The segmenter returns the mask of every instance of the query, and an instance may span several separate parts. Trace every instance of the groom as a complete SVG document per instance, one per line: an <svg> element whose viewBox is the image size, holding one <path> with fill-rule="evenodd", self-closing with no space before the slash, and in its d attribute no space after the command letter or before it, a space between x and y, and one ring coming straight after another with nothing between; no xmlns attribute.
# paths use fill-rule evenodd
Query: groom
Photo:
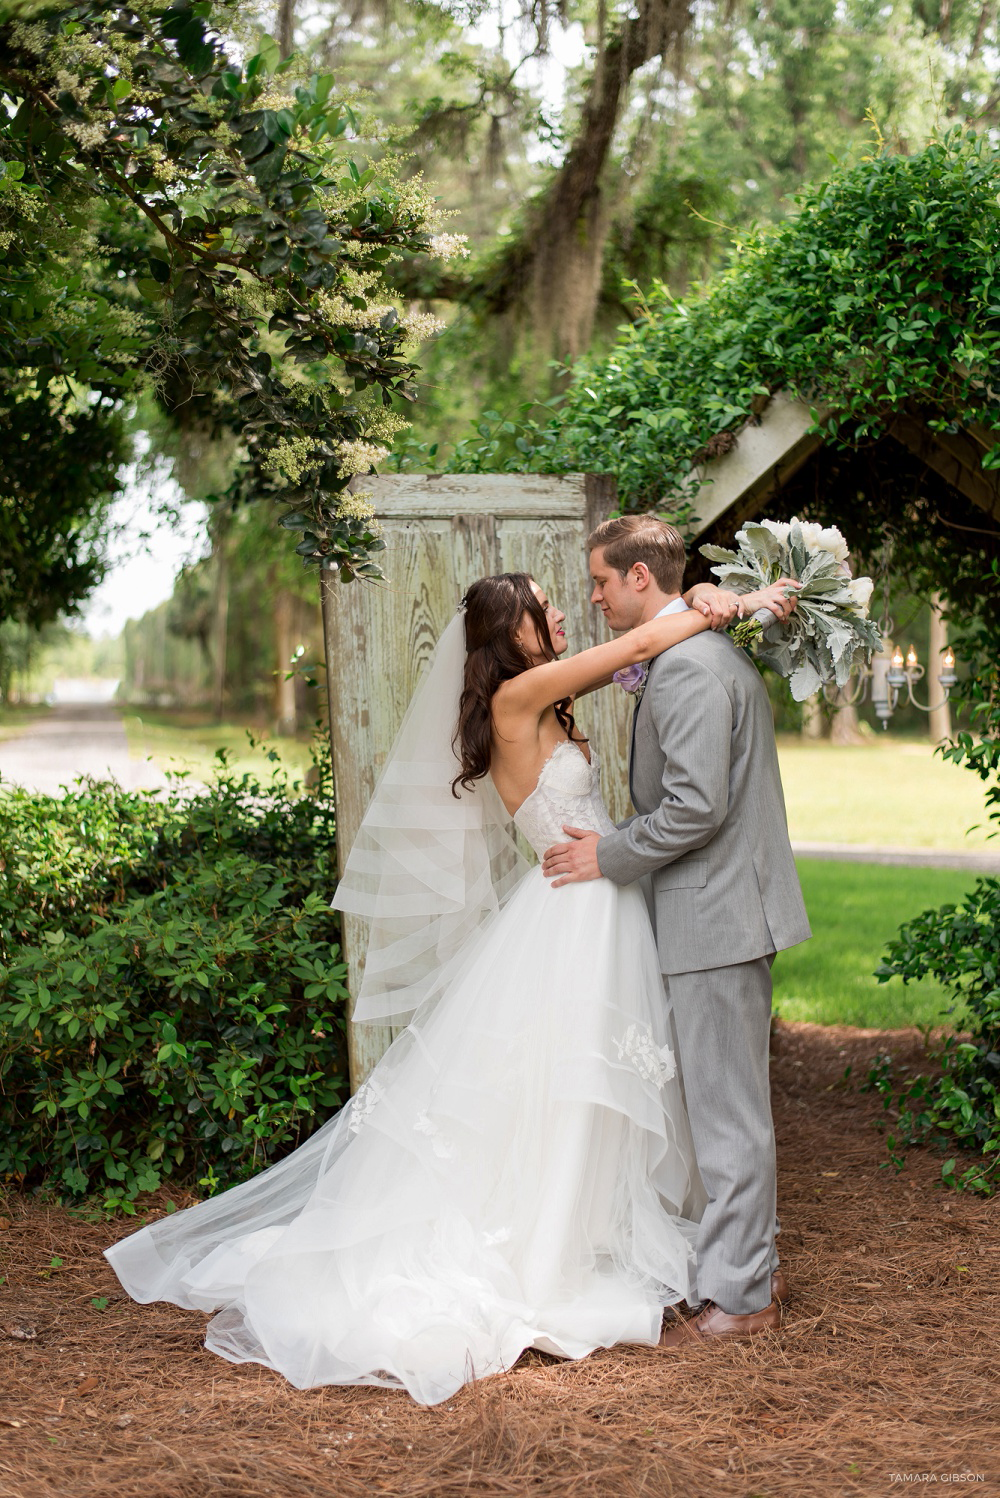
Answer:
<svg viewBox="0 0 1000 1498"><path fill-rule="evenodd" d="M572 841L547 850L542 871L557 884L605 877L621 885L651 875L660 964L676 1027L695 1151L708 1201L699 1229L697 1287L703 1310L663 1333L661 1347L681 1347L714 1337L745 1337L780 1324L780 1304L788 1292L776 1251L776 1172L768 1076L773 954L811 936L788 836L769 698L752 661L724 635L706 630L652 659L633 717L628 783L637 814L607 836L564 827ZM612 631L626 631L659 615L687 608L680 592L685 562L683 540L675 528L648 516L624 516L604 522L588 537L594 603L601 607Z"/></svg>

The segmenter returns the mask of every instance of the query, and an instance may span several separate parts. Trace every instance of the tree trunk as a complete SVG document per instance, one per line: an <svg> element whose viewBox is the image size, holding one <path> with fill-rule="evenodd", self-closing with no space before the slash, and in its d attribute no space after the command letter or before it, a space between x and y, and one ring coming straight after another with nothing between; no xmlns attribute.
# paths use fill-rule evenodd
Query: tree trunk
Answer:
<svg viewBox="0 0 1000 1498"><path fill-rule="evenodd" d="M838 693L837 703L831 729L831 744L842 746L859 746L865 742L859 730L858 714L855 706L845 701L842 693Z"/></svg>
<svg viewBox="0 0 1000 1498"><path fill-rule="evenodd" d="M990 19L991 12L995 6L996 0L984 0L979 16L969 56L969 62L975 61L979 56Z"/></svg>
<svg viewBox="0 0 1000 1498"><path fill-rule="evenodd" d="M528 204L521 233L502 253L475 276L464 279L447 270L405 261L390 277L403 294L458 300L493 315L511 314L538 339L538 353L570 362L588 344L599 293L603 256L610 220L609 206L602 182L616 128L627 100L631 77L644 63L678 45L692 22L691 0L638 0L638 15L625 20L598 57L581 114L580 125L566 157L547 188Z"/></svg>
<svg viewBox="0 0 1000 1498"><path fill-rule="evenodd" d="M293 736L297 729L296 683L294 675L290 675L291 660L294 647L293 637L294 600L290 592L276 585L273 597L273 616L275 647L274 731L279 735Z"/></svg>
<svg viewBox="0 0 1000 1498"><path fill-rule="evenodd" d="M276 21L276 38L282 58L287 58L294 50L295 8L294 0L279 0Z"/></svg>
<svg viewBox="0 0 1000 1498"><path fill-rule="evenodd" d="M950 706L947 701L942 701L944 695L936 677L942 669L942 657L948 645L947 632L943 617L941 595L934 594L930 602L929 658L926 682L931 704L941 704L929 713L929 735L932 743L938 744L951 739L952 728Z"/></svg>
<svg viewBox="0 0 1000 1498"><path fill-rule="evenodd" d="M227 527L222 525L216 535L216 591L214 633L213 714L216 722L221 722L224 716L227 667L227 648L229 597L229 570L226 552Z"/></svg>
<svg viewBox="0 0 1000 1498"><path fill-rule="evenodd" d="M812 741L818 740L824 737L827 720L822 707L822 695L818 693L802 702L802 725L801 734L804 739Z"/></svg>

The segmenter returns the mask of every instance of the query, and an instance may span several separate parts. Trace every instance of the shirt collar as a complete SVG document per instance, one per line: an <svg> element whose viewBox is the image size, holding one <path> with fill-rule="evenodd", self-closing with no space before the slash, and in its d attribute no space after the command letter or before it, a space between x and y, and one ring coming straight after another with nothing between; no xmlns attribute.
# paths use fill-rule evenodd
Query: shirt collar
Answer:
<svg viewBox="0 0 1000 1498"><path fill-rule="evenodd" d="M687 611L689 607L682 596L680 596L660 610L655 617L660 617L671 614Z"/></svg>

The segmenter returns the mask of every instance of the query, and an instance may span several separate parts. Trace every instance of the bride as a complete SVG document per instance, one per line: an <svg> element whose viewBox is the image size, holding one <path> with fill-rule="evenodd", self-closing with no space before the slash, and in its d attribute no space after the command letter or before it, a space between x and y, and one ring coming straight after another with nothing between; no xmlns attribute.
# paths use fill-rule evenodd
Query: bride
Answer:
<svg viewBox="0 0 1000 1498"><path fill-rule="evenodd" d="M565 659L564 616L525 573L482 578L470 588L411 704L338 886L336 907L370 918L371 934L354 1019L406 1025L352 1101L295 1152L246 1183L140 1230L106 1252L130 1296L213 1312L205 1345L226 1360L265 1363L300 1388L329 1384L403 1386L421 1404L439 1403L472 1379L510 1368L529 1346L571 1359L618 1342L657 1344L664 1307L693 1297L694 1241L704 1198L694 1162L651 925L642 891L600 880L554 888L520 853L513 827L539 856L569 825L614 830L600 795L597 760L573 721L573 699L732 614L736 601L703 584L693 609L656 618L614 640Z"/></svg>

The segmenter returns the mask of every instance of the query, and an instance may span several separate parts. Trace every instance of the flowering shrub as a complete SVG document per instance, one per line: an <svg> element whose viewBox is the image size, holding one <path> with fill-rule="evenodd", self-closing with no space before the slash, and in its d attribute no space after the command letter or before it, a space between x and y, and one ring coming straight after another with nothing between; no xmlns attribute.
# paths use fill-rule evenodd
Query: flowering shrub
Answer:
<svg viewBox="0 0 1000 1498"><path fill-rule="evenodd" d="M384 548L370 505L340 503L353 474L369 472L406 421L391 405L415 398L409 349L433 327L420 313L399 315L385 281L386 264L406 254L461 253L458 236L433 236L442 215L421 179L403 177L375 122L359 119L330 74L307 76L298 59L283 59L270 37L242 63L219 37L237 7L223 0L181 0L147 11L87 2L0 25L0 285L7 314L0 329L0 386L61 391L68 375L109 402L148 388L178 421L237 432L245 455L231 499L271 497L290 506L283 523L296 534L298 555L348 578L382 576L376 555Z"/></svg>
<svg viewBox="0 0 1000 1498"><path fill-rule="evenodd" d="M328 906L336 869L334 820L328 773L314 794L300 796L280 773L266 784L227 772L223 758L215 783L202 792L147 795L87 782L61 800L10 790L0 797L0 1178L29 1187L45 1186L66 1197L95 1194L109 1207L130 1211L135 1197L171 1178L211 1189L237 1181L298 1144L346 1099L348 1088L344 1040L345 967L339 951L337 918Z"/></svg>

